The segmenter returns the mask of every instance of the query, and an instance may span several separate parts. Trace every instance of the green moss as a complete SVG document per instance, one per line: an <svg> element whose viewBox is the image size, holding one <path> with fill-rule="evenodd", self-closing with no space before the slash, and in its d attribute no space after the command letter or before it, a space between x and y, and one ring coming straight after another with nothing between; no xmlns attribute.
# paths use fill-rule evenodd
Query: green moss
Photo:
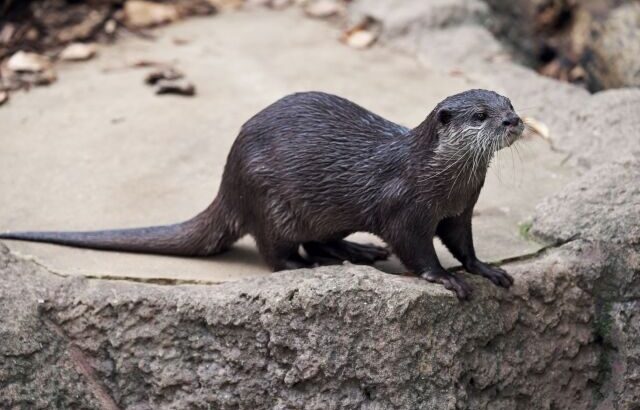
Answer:
<svg viewBox="0 0 640 410"><path fill-rule="evenodd" d="M609 301L604 301L596 307L596 314L594 324L594 330L597 337L606 342L609 338L611 332L612 324L613 318L612 320L611 313L612 303Z"/></svg>
<svg viewBox="0 0 640 410"><path fill-rule="evenodd" d="M594 398L598 401L604 399L603 390L611 377L612 367L612 362L614 359L614 349L611 345L610 337L613 324L613 319L611 314L612 304L610 301L599 301L596 305L596 309L594 323L594 328L595 342L600 345L601 350L597 365L598 369L598 375L595 381L597 388L593 389Z"/></svg>
<svg viewBox="0 0 640 410"><path fill-rule="evenodd" d="M526 239L530 239L530 235L529 232L532 226L532 222L531 221L527 221L522 223L519 225L519 232L522 237Z"/></svg>

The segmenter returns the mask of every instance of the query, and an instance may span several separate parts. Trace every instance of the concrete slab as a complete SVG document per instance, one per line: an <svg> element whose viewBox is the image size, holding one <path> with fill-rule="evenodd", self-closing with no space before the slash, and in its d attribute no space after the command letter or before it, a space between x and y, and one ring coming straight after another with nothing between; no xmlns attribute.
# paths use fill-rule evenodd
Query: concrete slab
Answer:
<svg viewBox="0 0 640 410"><path fill-rule="evenodd" d="M378 46L368 51L354 51L336 41L339 33L327 24L302 18L297 10L240 12L182 22L156 31L157 39L152 42L130 37L102 50L95 61L59 67L60 81L52 86L13 96L11 102L0 109L0 193L0 230L81 230L152 225L182 221L204 208L213 199L221 178L225 157L242 123L262 108L286 94L303 90L320 90L340 94L390 119L410 126L419 123L438 101L453 93L478 86L468 79L451 74L447 66L429 70L410 57ZM537 250L540 245L526 241L519 233L518 223L532 213L534 206L542 197L563 187L572 171L562 166L563 155L551 152L543 141L526 141L512 167L510 152L500 154L500 172L491 171L479 203L474 227L478 254L487 260L497 260ZM81 250L50 245L6 242L14 252L31 256L50 269L63 274L218 282L268 274L250 238L244 238L230 253L211 259L190 259ZM168 96L159 97L143 84L145 70L129 68L132 63L142 60L173 62L197 85L198 96L191 99ZM397 261L381 264L380 269L392 271L402 270ZM456 262L440 247L443 263L449 267ZM175 45L175 38L190 40L186 45ZM369 240L368 235L357 234L359 240Z"/></svg>

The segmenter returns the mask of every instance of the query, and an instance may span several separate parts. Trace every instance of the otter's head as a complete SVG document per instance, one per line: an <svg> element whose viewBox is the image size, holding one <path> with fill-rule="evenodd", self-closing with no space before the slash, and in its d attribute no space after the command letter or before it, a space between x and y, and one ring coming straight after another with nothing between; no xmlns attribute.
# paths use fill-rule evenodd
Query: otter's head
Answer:
<svg viewBox="0 0 640 410"><path fill-rule="evenodd" d="M491 157L496 151L511 145L521 136L525 126L515 111L509 99L492 91L477 89L463 92L449 97L442 101L434 110L439 147L462 150L470 150L475 155Z"/></svg>

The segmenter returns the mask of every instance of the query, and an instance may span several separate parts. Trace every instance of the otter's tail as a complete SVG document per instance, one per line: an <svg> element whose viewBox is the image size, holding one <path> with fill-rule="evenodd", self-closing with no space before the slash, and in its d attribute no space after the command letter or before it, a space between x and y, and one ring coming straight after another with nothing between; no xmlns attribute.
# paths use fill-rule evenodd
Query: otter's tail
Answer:
<svg viewBox="0 0 640 410"><path fill-rule="evenodd" d="M231 246L240 236L239 227L236 218L226 213L221 203L220 198L216 198L208 208L193 218L182 223L162 226L126 229L80 232L28 232L0 233L0 239L6 239L49 243L84 248L103 250L181 256L206 256L222 252Z"/></svg>

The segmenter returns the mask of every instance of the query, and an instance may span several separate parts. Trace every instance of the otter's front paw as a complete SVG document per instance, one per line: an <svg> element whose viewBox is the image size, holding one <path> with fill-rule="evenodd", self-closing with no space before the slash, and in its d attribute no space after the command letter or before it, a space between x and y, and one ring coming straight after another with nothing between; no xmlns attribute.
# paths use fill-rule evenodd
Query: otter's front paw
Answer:
<svg viewBox="0 0 640 410"><path fill-rule="evenodd" d="M480 275L492 281L495 285L507 288L509 288L514 282L513 278L504 270L498 267L493 266L480 261L476 261L466 267L466 270L473 274Z"/></svg>
<svg viewBox="0 0 640 410"><path fill-rule="evenodd" d="M443 271L430 272L432 271L424 272L420 275L420 277L430 282L442 284L447 289L455 292L458 298L462 300L470 299L472 289L464 280L446 271L442 270Z"/></svg>

